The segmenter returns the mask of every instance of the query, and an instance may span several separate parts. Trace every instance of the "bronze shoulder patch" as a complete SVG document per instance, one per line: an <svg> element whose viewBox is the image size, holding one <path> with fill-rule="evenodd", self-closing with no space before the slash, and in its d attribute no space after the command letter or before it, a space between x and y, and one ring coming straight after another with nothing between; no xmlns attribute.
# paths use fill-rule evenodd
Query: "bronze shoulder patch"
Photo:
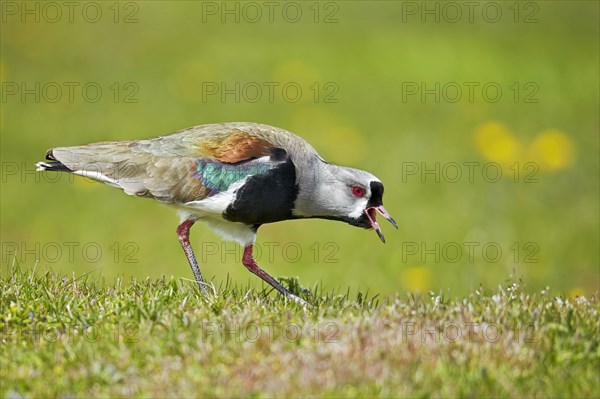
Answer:
<svg viewBox="0 0 600 399"><path fill-rule="evenodd" d="M205 141L200 144L200 150L203 155L213 158L226 163L235 163L252 158L256 158L269 155L269 149L273 147L272 143L264 139L236 129L235 132L222 139L214 139Z"/></svg>

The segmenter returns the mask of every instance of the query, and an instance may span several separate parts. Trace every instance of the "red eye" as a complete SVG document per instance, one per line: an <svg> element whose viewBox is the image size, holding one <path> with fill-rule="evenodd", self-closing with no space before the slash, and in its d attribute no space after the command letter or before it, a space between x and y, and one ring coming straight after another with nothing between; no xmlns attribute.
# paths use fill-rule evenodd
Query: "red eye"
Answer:
<svg viewBox="0 0 600 399"><path fill-rule="evenodd" d="M365 189L362 187L357 185L353 185L355 186L352 186L352 192L354 196L359 197L363 197L365 193Z"/></svg>

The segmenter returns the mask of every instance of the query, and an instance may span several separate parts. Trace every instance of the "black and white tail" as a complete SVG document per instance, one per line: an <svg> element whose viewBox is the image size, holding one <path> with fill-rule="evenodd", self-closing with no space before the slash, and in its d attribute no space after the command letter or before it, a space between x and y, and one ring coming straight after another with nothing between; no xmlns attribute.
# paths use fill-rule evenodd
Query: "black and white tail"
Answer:
<svg viewBox="0 0 600 399"><path fill-rule="evenodd" d="M129 195L144 195L149 192L146 182L155 190L160 191L165 189L159 184L152 183L152 178L156 173L155 161L161 159L153 154L137 148L140 143L145 145L145 141L123 141L119 142L103 142L80 146L66 147L54 147L46 152L46 161L38 162L36 166L38 171L53 171L66 172L85 177L122 189ZM171 162L162 161L170 166Z"/></svg>
<svg viewBox="0 0 600 399"><path fill-rule="evenodd" d="M40 162L36 163L36 171L55 171L68 172L72 173L73 171L66 166L61 162L55 159L53 155L53 149L49 149L46 154L46 160L50 162Z"/></svg>
<svg viewBox="0 0 600 399"><path fill-rule="evenodd" d="M158 198L167 202L172 202L173 193L188 184L192 187L196 187L198 180L192 176L196 168L197 155L193 152L189 155L176 157L164 151L162 141L153 142L149 140L134 141L104 142L80 146L66 147L54 147L46 152L46 161L36 163L37 171L57 171L70 173L92 179L123 190L128 195ZM176 151L181 151L182 146L178 146Z"/></svg>
<svg viewBox="0 0 600 399"><path fill-rule="evenodd" d="M105 159L104 154L108 151L104 148L106 143L99 143L86 146L70 147L60 147L49 149L46 153L46 161L36 163L36 171L53 171L66 172L87 177L113 186L120 187L114 178L109 177L114 168L114 163Z"/></svg>

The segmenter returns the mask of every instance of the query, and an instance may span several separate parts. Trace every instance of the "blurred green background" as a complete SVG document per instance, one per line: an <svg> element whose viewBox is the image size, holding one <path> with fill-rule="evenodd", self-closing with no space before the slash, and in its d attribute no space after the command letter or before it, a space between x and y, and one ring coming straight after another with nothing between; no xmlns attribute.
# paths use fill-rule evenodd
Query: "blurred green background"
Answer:
<svg viewBox="0 0 600 399"><path fill-rule="evenodd" d="M375 1L270 3L165 1L77 3L71 10L59 2L4 2L2 12L0 69L2 82L1 125L2 188L1 193L2 269L13 263L80 276L86 273L112 281L117 276L158 277L162 274L193 278L174 231L178 220L173 210L148 200L126 196L119 190L83 179L32 172L48 148L102 141L149 138L199 124L232 121L255 121L285 128L309 140L326 160L371 171L385 183L384 205L399 223L399 231L382 222L388 244L382 245L374 233L322 220L289 221L260 228L261 265L274 276L298 276L304 286L321 283L326 290L367 290L387 294L402 291L437 291L459 296L481 284L496 286L514 270L533 290L549 286L556 292L592 294L599 289L599 2L511 2L411 2ZM240 251L198 223L191 236L204 275L218 284L229 276L239 284L262 284L239 263Z"/></svg>

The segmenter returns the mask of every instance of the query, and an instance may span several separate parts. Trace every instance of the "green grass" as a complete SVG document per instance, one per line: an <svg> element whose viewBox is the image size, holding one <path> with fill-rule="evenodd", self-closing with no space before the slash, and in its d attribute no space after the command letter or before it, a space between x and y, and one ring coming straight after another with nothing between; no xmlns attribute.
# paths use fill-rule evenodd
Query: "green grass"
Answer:
<svg viewBox="0 0 600 399"><path fill-rule="evenodd" d="M109 396L200 397L212 396L231 397L356 397L363 396L386 397L599 397L600 391L598 372L600 365L598 298L566 298L548 289L535 293L514 277L493 288L481 287L463 298L445 298L434 293L427 295L400 294L388 297L321 292L319 287L303 291L294 278L285 283L314 304L306 310L267 290L251 287L236 287L226 281L208 298L201 296L193 283L170 278L103 284L90 276L75 278L52 272L26 271L17 267L3 271L0 283L2 397L105 397Z"/></svg>

